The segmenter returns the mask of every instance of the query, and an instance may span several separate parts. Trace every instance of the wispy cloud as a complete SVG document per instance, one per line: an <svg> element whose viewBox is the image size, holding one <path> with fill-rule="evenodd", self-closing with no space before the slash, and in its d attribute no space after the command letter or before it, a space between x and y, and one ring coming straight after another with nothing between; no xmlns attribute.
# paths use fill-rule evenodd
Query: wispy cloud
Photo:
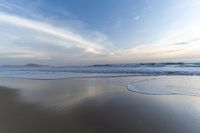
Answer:
<svg viewBox="0 0 200 133"><path fill-rule="evenodd" d="M83 29L79 30L74 28L75 27L80 27L85 23L80 20L72 19L73 26L71 26L66 20L66 23L60 22L60 20L53 16L42 17L36 13L30 11L12 3L5 2L0 2L0 58L25 59L29 61L34 60L48 60L49 62L53 61L55 63L59 62L65 64L65 62L78 63L87 63L119 62L148 61L161 60L200 57L200 38L200 25L199 27L200 20L197 11L199 11L199 6L186 10L181 11L187 15L183 16L181 14L177 15L179 18L172 22L178 24L174 27L170 28L162 34L164 35L148 43L134 44L128 47L127 43L123 46L113 45L112 41L104 34L97 31ZM128 25L125 26L125 21L117 18L111 27L118 31L123 26L128 29ZM131 16L132 20L140 20L143 14L134 14L135 17ZM27 11L29 15L20 14L19 12L11 11L13 9L21 10L23 12ZM65 11L65 16L72 15L70 12ZM133 37L130 33L128 36Z"/></svg>
<svg viewBox="0 0 200 133"><path fill-rule="evenodd" d="M75 42L77 43L73 45L76 47L79 47L84 49L88 52L99 53L103 52L104 48L102 45L98 44L94 43L96 42L91 42L85 39L80 35L69 31L64 30L61 28L56 27L47 23L45 23L20 17L12 15L2 12L0 12L0 18L1 22L5 22L10 24L27 28L34 30L35 30L49 34L50 34L57 37L71 41ZM65 46L64 44L63 46Z"/></svg>
<svg viewBox="0 0 200 133"><path fill-rule="evenodd" d="M35 59L39 58L40 60L49 59L49 56L48 58L47 54L37 51L31 50L33 49L25 48L21 48L17 47L11 48L6 47L8 48L0 48L1 52L0 53L0 57L3 58L22 58L29 59L34 58L32 59L36 58Z"/></svg>
<svg viewBox="0 0 200 133"><path fill-rule="evenodd" d="M140 18L140 16L136 16L135 15L134 20L139 20Z"/></svg>
<svg viewBox="0 0 200 133"><path fill-rule="evenodd" d="M116 21L114 25L115 28L118 28L122 26L121 20L120 19Z"/></svg>
<svg viewBox="0 0 200 133"><path fill-rule="evenodd" d="M0 2L0 8L9 9L9 10L16 9L23 9L23 8L14 4L10 2L9 2L4 1Z"/></svg>
<svg viewBox="0 0 200 133"><path fill-rule="evenodd" d="M182 42L178 42L171 45L186 45L190 44L191 46L191 44L200 43L200 38L196 38L194 39Z"/></svg>

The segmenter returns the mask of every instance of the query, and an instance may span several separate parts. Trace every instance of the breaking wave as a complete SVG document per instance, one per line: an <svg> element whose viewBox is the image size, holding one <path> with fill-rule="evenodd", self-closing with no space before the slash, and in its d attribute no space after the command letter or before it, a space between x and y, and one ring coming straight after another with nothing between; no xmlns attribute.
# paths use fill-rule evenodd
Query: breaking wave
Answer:
<svg viewBox="0 0 200 133"><path fill-rule="evenodd" d="M34 67L30 66L0 66L0 77L7 78L18 78L40 80L51 80L72 79L88 79L90 80L98 78L104 83L108 83L113 85L117 85L125 87L130 91L140 93L154 95L183 95L196 96L200 96L200 64L196 63L148 63L144 64L119 64L103 65L99 65L79 67L63 67L41 66ZM141 76L141 80L137 81L134 79L140 79Z"/></svg>

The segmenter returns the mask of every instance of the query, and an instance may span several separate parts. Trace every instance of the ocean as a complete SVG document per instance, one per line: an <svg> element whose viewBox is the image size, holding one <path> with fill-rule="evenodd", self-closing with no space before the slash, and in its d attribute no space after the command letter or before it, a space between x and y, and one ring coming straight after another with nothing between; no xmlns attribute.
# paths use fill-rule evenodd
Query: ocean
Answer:
<svg viewBox="0 0 200 133"><path fill-rule="evenodd" d="M153 95L181 95L200 96L200 90L199 86L200 76L200 63L142 63L138 64L108 64L104 65L82 66L61 66L57 67L53 66L29 66L31 65L25 66L0 66L0 78L18 78L36 80L66 80L75 79L88 80L92 82L100 82L104 84L109 84L117 86L122 86L133 92L148 94Z"/></svg>

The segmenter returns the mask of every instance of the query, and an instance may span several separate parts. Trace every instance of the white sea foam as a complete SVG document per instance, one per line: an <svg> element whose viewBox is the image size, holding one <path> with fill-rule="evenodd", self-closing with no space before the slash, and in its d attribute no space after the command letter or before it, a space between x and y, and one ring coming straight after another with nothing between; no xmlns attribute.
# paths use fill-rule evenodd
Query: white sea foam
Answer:
<svg viewBox="0 0 200 133"><path fill-rule="evenodd" d="M200 96L200 77L196 76L191 77L185 77L181 76L177 77L173 77L169 76L170 77L163 77L152 80L151 81L149 80L141 82L138 82L130 84L127 85L127 89L133 92L141 93L145 94L156 95L181 95L196 96Z"/></svg>
<svg viewBox="0 0 200 133"><path fill-rule="evenodd" d="M17 78L31 79L40 80L49 80L72 79L86 79L92 81L93 78L96 83L98 77L98 82L101 81L102 83L127 87L130 91L147 94L160 95L181 95L200 96L200 69L199 65L188 64L178 65L169 65L157 64L152 66L152 64L139 65L137 64L132 65L132 64L120 64L116 65L93 66L83 67L21 67L15 66L17 67L0 67L0 77Z"/></svg>
<svg viewBox="0 0 200 133"><path fill-rule="evenodd" d="M197 65L191 65L187 64L179 65L173 65L153 64L155 65L149 64L118 64L114 65L93 66L77 67L53 67L49 66L45 67L21 67L17 66L7 67L0 66L0 77L17 77L21 78L38 79L55 79L74 78L78 78L80 77L84 78L100 76L104 77L105 76L111 77L124 76L124 77L129 76L134 76L138 75L145 76L143 75L150 76L155 76L172 75L176 76L177 75L181 75L194 76L192 75L200 76L200 67Z"/></svg>
<svg viewBox="0 0 200 133"><path fill-rule="evenodd" d="M168 89L170 90L166 90L151 88L138 88L133 85L128 85L128 90L139 93L154 95L181 95L196 96L200 96L200 92L195 91L191 91L187 90L186 91L176 90L172 90Z"/></svg>

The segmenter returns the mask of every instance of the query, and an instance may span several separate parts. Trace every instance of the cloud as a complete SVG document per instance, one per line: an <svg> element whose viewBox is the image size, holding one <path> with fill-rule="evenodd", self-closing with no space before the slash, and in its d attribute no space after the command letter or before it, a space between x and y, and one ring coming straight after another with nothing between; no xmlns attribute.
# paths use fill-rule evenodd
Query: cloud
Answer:
<svg viewBox="0 0 200 133"><path fill-rule="evenodd" d="M104 34L100 33L97 31L90 31L81 26L84 22L74 19L70 20L73 26L70 26L67 20L64 24L62 20L58 19L53 15L45 18L35 13L33 13L27 9L21 8L13 4L5 2L1 2L0 5L0 55L0 59L4 58L7 61L13 59L22 60L31 62L32 61L46 61L53 64L69 64L67 63L76 64L85 64L122 62L132 62L136 61L140 62L145 61L166 60L171 59L193 58L200 57L200 38L200 28L199 24L200 22L199 15L195 12L199 11L199 6L183 11L179 11L185 14L177 14L177 19L172 22L178 24L174 27L170 28L166 31L164 31L163 36L150 42L138 44L134 44L127 48L127 45L122 46L113 45L112 41ZM29 15L13 11L1 10L2 8L11 9L18 9L29 12ZM119 29L122 25L122 21L119 19L113 24L113 28ZM139 20L141 16L135 14L134 20ZM73 27L81 27L81 31L77 29ZM71 15L68 11L65 15ZM189 16L184 16L186 13ZM128 36L133 37L130 34ZM144 41L145 37L143 37Z"/></svg>
<svg viewBox="0 0 200 133"><path fill-rule="evenodd" d="M79 34L71 32L71 31L64 30L62 27L57 27L47 23L41 22L34 20L29 19L9 14L4 12L0 12L0 19L2 24L2 22L18 27L27 28L33 30L45 33L61 39L63 39L67 41L75 42L72 47L76 47L84 49L88 52L96 53L96 54L104 52L105 49L104 48L101 44L98 44L94 42L92 42L86 39ZM65 47L65 44L63 44L59 43L54 45L61 45Z"/></svg>
<svg viewBox="0 0 200 133"><path fill-rule="evenodd" d="M139 20L140 18L140 16L136 16L135 15L134 20Z"/></svg>
<svg viewBox="0 0 200 133"><path fill-rule="evenodd" d="M48 56L44 53L37 51L35 51L29 48L22 48L16 47L12 48L6 47L8 48L0 48L1 52L0 53L0 57L3 58L25 58L29 59L34 58L40 58L41 60L46 59L48 59Z"/></svg>
<svg viewBox="0 0 200 133"><path fill-rule="evenodd" d="M2 1L0 3L0 9L4 9L13 10L14 9L23 10L25 9L21 7L16 5L16 4L10 2Z"/></svg>
<svg viewBox="0 0 200 133"><path fill-rule="evenodd" d="M99 57L108 53L109 48L113 46L112 43L107 36L103 34L96 31L90 31L85 32L81 31L81 32L73 30L73 28L60 25L58 26L54 25L57 23L50 23L54 20L49 21L35 20L23 17L5 12L0 11L0 37L1 35L0 42L0 58L1 62L5 62L5 60L13 62L13 59L20 60L26 62L43 61L48 60L47 64L67 64L65 63L79 64L81 61L84 65L84 61L88 63L92 60Z"/></svg>
<svg viewBox="0 0 200 133"><path fill-rule="evenodd" d="M121 20L119 18L119 21L118 19L114 25L114 29L115 27L116 29L120 27L121 27L122 23L121 25Z"/></svg>
<svg viewBox="0 0 200 133"><path fill-rule="evenodd" d="M200 38L197 38L183 42L178 42L171 45L183 45L194 44L200 42Z"/></svg>
<svg viewBox="0 0 200 133"><path fill-rule="evenodd" d="M158 61L180 60L188 60L195 59L200 57L200 50L199 39L194 38L187 41L181 42L175 42L169 43L173 40L168 40L168 39L147 44L141 44L141 45L118 50L113 52L110 54L110 58L113 58L113 61L120 62L139 62L143 61L147 62Z"/></svg>
<svg viewBox="0 0 200 133"><path fill-rule="evenodd" d="M0 8L4 8L11 9L12 7L6 4L0 3Z"/></svg>

